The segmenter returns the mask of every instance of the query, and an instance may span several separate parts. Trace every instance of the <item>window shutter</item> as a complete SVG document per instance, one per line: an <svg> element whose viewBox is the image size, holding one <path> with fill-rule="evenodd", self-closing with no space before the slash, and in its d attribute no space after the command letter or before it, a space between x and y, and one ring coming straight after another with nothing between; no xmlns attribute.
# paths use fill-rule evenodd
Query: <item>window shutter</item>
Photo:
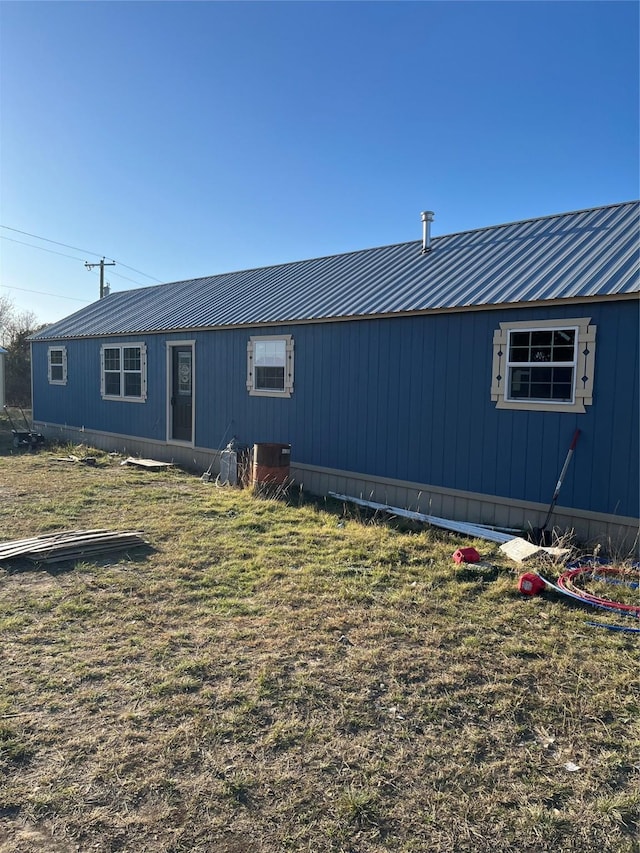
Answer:
<svg viewBox="0 0 640 853"><path fill-rule="evenodd" d="M100 351L100 382L101 396L104 397L105 395L105 364L104 345L102 345Z"/></svg>
<svg viewBox="0 0 640 853"><path fill-rule="evenodd" d="M289 337L286 343L286 362L284 382L284 390L290 393L294 392L293 391L294 363L294 341L292 337Z"/></svg>
<svg viewBox="0 0 640 853"><path fill-rule="evenodd" d="M141 383L141 398L146 401L147 397L147 346L143 342L140 346Z"/></svg>
<svg viewBox="0 0 640 853"><path fill-rule="evenodd" d="M575 392L576 402L580 401L584 405L591 405L593 401L593 382L595 351L596 326L588 325L580 325L578 340L578 354L576 367Z"/></svg>
<svg viewBox="0 0 640 853"><path fill-rule="evenodd" d="M497 401L504 397L505 378L507 355L506 351L508 332L503 328L494 330L493 343L493 352L492 373L491 396L492 401Z"/></svg>
<svg viewBox="0 0 640 853"><path fill-rule="evenodd" d="M254 345L251 339L247 344L247 373L246 386L248 391L252 391L254 387L253 372Z"/></svg>

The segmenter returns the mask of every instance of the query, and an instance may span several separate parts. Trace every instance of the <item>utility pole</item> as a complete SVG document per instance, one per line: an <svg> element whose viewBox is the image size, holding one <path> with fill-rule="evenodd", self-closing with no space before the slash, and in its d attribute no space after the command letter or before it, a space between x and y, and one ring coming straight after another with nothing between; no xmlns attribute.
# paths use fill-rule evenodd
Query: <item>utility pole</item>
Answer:
<svg viewBox="0 0 640 853"><path fill-rule="evenodd" d="M104 298L104 267L106 266L115 265L115 262L105 262L104 256L99 263L91 263L85 262L85 266L88 270L92 270L94 267L99 266L100 268L100 299Z"/></svg>

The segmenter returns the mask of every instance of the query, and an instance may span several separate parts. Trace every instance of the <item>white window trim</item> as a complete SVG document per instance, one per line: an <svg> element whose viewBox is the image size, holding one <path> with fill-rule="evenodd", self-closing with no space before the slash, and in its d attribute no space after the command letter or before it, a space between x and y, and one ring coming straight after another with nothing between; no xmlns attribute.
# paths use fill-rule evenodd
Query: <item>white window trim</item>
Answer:
<svg viewBox="0 0 640 853"><path fill-rule="evenodd" d="M48 383L54 385L67 385L67 350L66 346L50 346L48 349ZM53 352L62 352L62 379L60 380L52 378L52 366L51 356ZM61 365L56 365L54 366L58 367Z"/></svg>
<svg viewBox="0 0 640 853"><path fill-rule="evenodd" d="M139 342L127 342L123 343L103 343L100 350L100 368L101 396L103 400L145 403L147 398L147 349L146 344ZM141 370L141 396L124 396L124 367L123 350L127 348L140 348ZM120 349L120 371L121 381L120 385L122 394L118 395L107 395L105 391L105 378L104 353L106 349Z"/></svg>
<svg viewBox="0 0 640 853"><path fill-rule="evenodd" d="M594 372L596 327L589 324L592 318L568 318L570 319L510 322L500 323L500 328L494 331L491 398L496 404L496 408L529 411L544 411L585 413L585 406L593 404L593 378ZM521 400L508 399L508 373L507 350L510 331L552 330L577 329L576 354L574 366L574 387L573 402Z"/></svg>
<svg viewBox="0 0 640 853"><path fill-rule="evenodd" d="M294 343L292 335L266 335L262 336L251 336L247 344L247 375L246 386L250 395L257 396L284 398L292 397L294 381ZM255 342L280 341L285 342L286 360L284 375L284 390L270 390L256 389L255 384L254 355Z"/></svg>

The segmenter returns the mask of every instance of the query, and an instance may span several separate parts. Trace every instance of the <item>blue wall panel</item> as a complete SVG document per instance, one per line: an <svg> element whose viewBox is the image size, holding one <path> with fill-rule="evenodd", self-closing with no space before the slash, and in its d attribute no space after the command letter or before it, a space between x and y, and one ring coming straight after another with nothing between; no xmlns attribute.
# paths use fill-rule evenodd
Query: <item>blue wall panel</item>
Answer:
<svg viewBox="0 0 640 853"><path fill-rule="evenodd" d="M33 417L40 421L162 440L165 436L165 384L164 341L158 336L133 336L109 340L113 343L147 343L148 379L147 398L144 403L108 400L103 400L100 391L100 340L95 339L59 342L67 348L67 385L48 385L47 370L48 343L33 344Z"/></svg>
<svg viewBox="0 0 640 853"><path fill-rule="evenodd" d="M148 348L148 402L141 404L100 400L100 340L67 341L69 379L66 387L47 385L47 344L33 344L34 416L37 420L164 440L166 433L166 340L194 339L196 379L196 446L221 449L234 434L241 442L288 442L296 462L544 503L549 502L575 429L582 433L561 494L562 505L637 517L639 497L638 304L623 301L583 305L567 305L275 327L259 330L240 329L112 339L117 342L146 340ZM588 316L597 327L594 402L584 414L498 410L490 398L493 331L504 321L560 319ZM293 334L295 345L294 393L289 400L250 396L246 389L246 346L251 334Z"/></svg>

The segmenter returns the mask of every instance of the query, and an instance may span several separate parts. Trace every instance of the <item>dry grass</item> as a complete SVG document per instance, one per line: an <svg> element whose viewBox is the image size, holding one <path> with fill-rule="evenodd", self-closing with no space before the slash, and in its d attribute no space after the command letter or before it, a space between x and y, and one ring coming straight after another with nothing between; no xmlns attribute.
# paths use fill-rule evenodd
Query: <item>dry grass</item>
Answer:
<svg viewBox="0 0 640 853"><path fill-rule="evenodd" d="M585 626L592 614L552 598L522 599L515 590L516 573L484 542L467 543L436 532L342 517L340 507L257 499L247 491L218 489L175 469L159 473L121 467L118 460L98 453L95 468L53 461L70 449L0 455L0 540L66 528L144 529L152 549L53 570L25 566L0 569L0 634L2 654L0 701L0 851L41 851L215 851L219 853L485 851L637 851L640 762L637 639ZM459 545L476 544L488 564L456 568L450 555Z"/></svg>

